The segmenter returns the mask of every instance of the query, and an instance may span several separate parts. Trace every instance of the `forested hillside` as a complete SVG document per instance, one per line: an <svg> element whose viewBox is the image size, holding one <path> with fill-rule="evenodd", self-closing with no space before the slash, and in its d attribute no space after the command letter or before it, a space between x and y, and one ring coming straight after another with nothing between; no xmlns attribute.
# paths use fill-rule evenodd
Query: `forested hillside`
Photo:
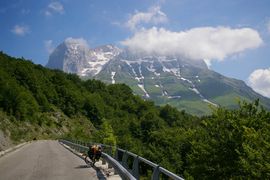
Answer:
<svg viewBox="0 0 270 180"><path fill-rule="evenodd" d="M139 96L134 96L132 90L124 84L107 85L97 80L82 81L78 76L55 70L50 70L26 60L13 58L1 52L0 57L0 130L15 142L36 139L68 137L86 141L94 141L118 146L145 157L178 174L188 179L228 179L232 178L245 179L270 179L270 113L262 108L257 100L250 104L243 102L239 102L239 108L235 110L228 110L223 108L213 109L213 115L199 118L178 110L168 105L161 107L155 106L153 102L143 100Z"/></svg>

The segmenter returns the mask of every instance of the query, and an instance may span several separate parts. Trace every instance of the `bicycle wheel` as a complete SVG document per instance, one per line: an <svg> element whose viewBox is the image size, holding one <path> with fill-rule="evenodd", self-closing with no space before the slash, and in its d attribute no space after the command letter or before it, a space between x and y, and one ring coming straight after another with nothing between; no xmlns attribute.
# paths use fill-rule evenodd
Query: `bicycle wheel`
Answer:
<svg viewBox="0 0 270 180"><path fill-rule="evenodd" d="M88 156L85 156L84 159L85 163L88 165L92 166L92 162Z"/></svg>
<svg viewBox="0 0 270 180"><path fill-rule="evenodd" d="M92 163L93 167L94 165L96 161L97 160L93 159Z"/></svg>

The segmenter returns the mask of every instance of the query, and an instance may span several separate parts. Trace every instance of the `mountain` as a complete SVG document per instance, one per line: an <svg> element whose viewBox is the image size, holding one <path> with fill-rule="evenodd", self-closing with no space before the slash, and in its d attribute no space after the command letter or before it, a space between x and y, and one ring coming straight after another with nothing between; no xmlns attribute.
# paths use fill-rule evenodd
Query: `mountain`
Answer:
<svg viewBox="0 0 270 180"><path fill-rule="evenodd" d="M213 107L222 106L232 108L238 107L238 99L252 101L259 98L264 106L270 109L270 100L256 93L242 81L226 77L209 69L203 60L192 60L173 55L171 56L149 55L141 53L133 53L126 49L122 50L114 46L110 45L102 46L94 49L90 49L84 46L76 45L65 42L56 48L54 52L50 56L47 67L59 69L71 73L75 73L84 78L94 78L107 83L124 83L130 86L135 93L147 99L153 100L156 104L161 105L169 104L180 109L196 115L201 115L210 114L211 110L209 105Z"/></svg>
<svg viewBox="0 0 270 180"><path fill-rule="evenodd" d="M104 65L110 60L119 54L121 50L115 46L109 45L98 47L94 49L90 49L85 45L75 40L71 39L67 39L56 48L52 53L49 58L48 65L46 66L50 68L63 70L64 72L77 74L80 76L88 76L92 77L99 73Z"/></svg>

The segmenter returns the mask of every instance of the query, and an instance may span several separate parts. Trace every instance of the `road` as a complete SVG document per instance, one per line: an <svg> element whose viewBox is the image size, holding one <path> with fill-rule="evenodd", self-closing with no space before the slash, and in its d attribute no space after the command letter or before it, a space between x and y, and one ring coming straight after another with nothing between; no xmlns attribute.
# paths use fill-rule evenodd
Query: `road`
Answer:
<svg viewBox="0 0 270 180"><path fill-rule="evenodd" d="M83 160L78 157L65 148L56 141L48 140L43 140L34 142L33 142L24 146L23 147L0 158L0 180L75 180L73 179L87 180L104 179L98 170L88 167Z"/></svg>

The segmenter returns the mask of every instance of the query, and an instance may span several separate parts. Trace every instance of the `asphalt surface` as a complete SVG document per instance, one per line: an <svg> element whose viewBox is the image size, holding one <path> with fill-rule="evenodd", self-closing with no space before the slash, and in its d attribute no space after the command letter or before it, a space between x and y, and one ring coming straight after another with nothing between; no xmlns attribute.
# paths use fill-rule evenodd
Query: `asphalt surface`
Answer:
<svg viewBox="0 0 270 180"><path fill-rule="evenodd" d="M100 171L86 165L84 161L72 153L57 142L58 141L47 140L42 141L37 141L26 145L21 148L14 151L0 158L0 180L77 180L86 180L105 179L100 177Z"/></svg>

